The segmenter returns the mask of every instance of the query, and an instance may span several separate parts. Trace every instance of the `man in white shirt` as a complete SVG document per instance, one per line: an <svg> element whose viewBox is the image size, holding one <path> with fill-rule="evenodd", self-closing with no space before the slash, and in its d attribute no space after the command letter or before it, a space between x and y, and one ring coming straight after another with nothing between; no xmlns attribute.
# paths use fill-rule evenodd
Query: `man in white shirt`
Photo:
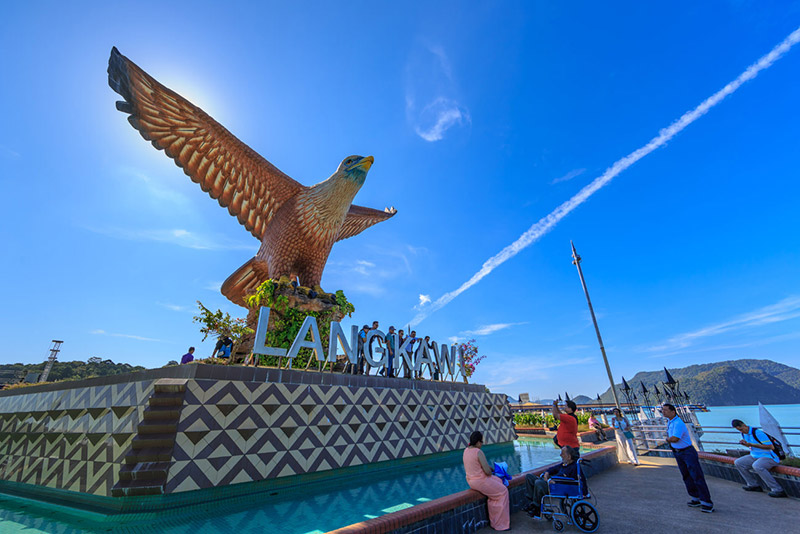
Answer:
<svg viewBox="0 0 800 534"><path fill-rule="evenodd" d="M666 440L670 446L679 468L688 493L691 498L687 505L691 507L700 507L702 512L710 513L715 511L699 460L697 452L693 445L686 425L677 415L676 408L672 404L664 403L662 407L662 414L669 420Z"/></svg>
<svg viewBox="0 0 800 534"><path fill-rule="evenodd" d="M738 443L750 448L750 454L739 458L735 462L735 466L747 484L742 488L746 491L763 491L752 471L759 475L769 489L768 496L779 498L787 497L785 492L769 471L779 464L779 459L774 451L774 447L771 441L763 431L754 427L750 427L740 420L734 419L731 424L733 428L741 432L743 438Z"/></svg>

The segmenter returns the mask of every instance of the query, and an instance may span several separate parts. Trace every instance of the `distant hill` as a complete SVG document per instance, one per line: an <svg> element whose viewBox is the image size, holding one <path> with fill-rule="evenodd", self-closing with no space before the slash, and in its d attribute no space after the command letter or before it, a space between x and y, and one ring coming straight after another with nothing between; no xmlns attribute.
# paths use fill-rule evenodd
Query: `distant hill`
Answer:
<svg viewBox="0 0 800 534"><path fill-rule="evenodd" d="M122 374L137 371L145 370L145 368L124 363L115 363L110 360L102 360L98 358L89 358L88 362L76 361L55 361L47 381L78 380L87 378ZM40 373L44 370L45 362L38 364L0 364L0 376L10 376L15 375L19 378L23 378L27 373L32 372Z"/></svg>
<svg viewBox="0 0 800 534"><path fill-rule="evenodd" d="M590 404L597 401L597 400L584 395L579 395L571 399L577 404Z"/></svg>
<svg viewBox="0 0 800 534"><path fill-rule="evenodd" d="M749 405L761 402L767 404L791 404L800 403L800 370L769 360L742 359L706 364L700 364L669 370L672 375L679 383L681 391L686 391L690 396L691 401L720 406L729 405ZM630 387L640 396L641 382L652 392L652 386L657 385L661 390L664 373L663 369L658 371L640 372L632 377L626 379ZM600 396L603 402L613 402L610 388ZM616 388L621 392L619 383Z"/></svg>

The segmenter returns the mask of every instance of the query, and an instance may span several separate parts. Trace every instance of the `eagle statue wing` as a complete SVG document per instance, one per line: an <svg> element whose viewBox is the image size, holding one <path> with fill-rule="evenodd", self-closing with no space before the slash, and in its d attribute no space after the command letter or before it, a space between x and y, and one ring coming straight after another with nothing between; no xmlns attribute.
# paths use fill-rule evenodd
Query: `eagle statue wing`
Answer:
<svg viewBox="0 0 800 534"><path fill-rule="evenodd" d="M108 79L110 87L126 100L117 102L117 109L130 115L128 119L132 126L157 149L162 150L196 183L232 215L256 238L262 239L266 228L281 205L305 187L282 172L232 134L201 109L157 81L124 56L114 46L109 60Z"/></svg>
<svg viewBox="0 0 800 534"><path fill-rule="evenodd" d="M352 237L360 233L366 229L378 223L386 220L394 216L398 211L393 208L387 208L383 211L355 205L351 205L345 219L336 236L336 241L338 241Z"/></svg>

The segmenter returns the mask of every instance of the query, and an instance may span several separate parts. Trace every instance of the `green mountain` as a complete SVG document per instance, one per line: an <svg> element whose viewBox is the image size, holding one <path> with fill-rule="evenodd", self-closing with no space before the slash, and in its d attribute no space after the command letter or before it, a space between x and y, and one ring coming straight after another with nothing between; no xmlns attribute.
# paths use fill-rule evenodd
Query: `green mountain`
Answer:
<svg viewBox="0 0 800 534"><path fill-rule="evenodd" d="M751 405L760 402L767 404L789 404L800 403L800 370L786 365L767 360L742 359L706 364L700 364L669 370L674 379L678 381L680 390L688 393L691 401L715 406L734 405ZM665 374L663 370L640 373L626 380L639 399L640 403L644 401L641 391L641 382L650 392L650 402L654 404L653 386L657 385L662 391ZM603 402L613 402L610 388L600 396ZM620 401L624 403L624 396L621 392L621 384L617 384Z"/></svg>
<svg viewBox="0 0 800 534"><path fill-rule="evenodd" d="M88 362L76 361L55 361L47 381L78 380L87 378L114 375L144 370L144 367L114 362L110 360L102 360L98 358L89 358ZM7 378L1 382L16 382L23 378L30 372L41 373L44 369L46 362L36 364L0 364L0 377Z"/></svg>

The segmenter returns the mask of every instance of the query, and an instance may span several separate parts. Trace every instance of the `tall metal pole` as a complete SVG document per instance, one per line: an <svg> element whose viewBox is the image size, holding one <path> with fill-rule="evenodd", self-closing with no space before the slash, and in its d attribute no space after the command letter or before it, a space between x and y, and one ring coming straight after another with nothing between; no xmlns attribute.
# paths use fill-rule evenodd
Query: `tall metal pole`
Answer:
<svg viewBox="0 0 800 534"><path fill-rule="evenodd" d="M63 341L59 340L52 340L53 346L50 350L50 355L47 362L43 372L40 377L39 382L46 382L48 378L55 360L56 361L58 352L60 352L60 347Z"/></svg>
<svg viewBox="0 0 800 534"><path fill-rule="evenodd" d="M591 316L594 326L606 369L616 407L622 412L622 409L617 394L611 370L606 354L596 318L589 295L580 264L581 258L576 251L574 245L571 240L573 262L572 263L576 265L584 292L586 297Z"/></svg>

